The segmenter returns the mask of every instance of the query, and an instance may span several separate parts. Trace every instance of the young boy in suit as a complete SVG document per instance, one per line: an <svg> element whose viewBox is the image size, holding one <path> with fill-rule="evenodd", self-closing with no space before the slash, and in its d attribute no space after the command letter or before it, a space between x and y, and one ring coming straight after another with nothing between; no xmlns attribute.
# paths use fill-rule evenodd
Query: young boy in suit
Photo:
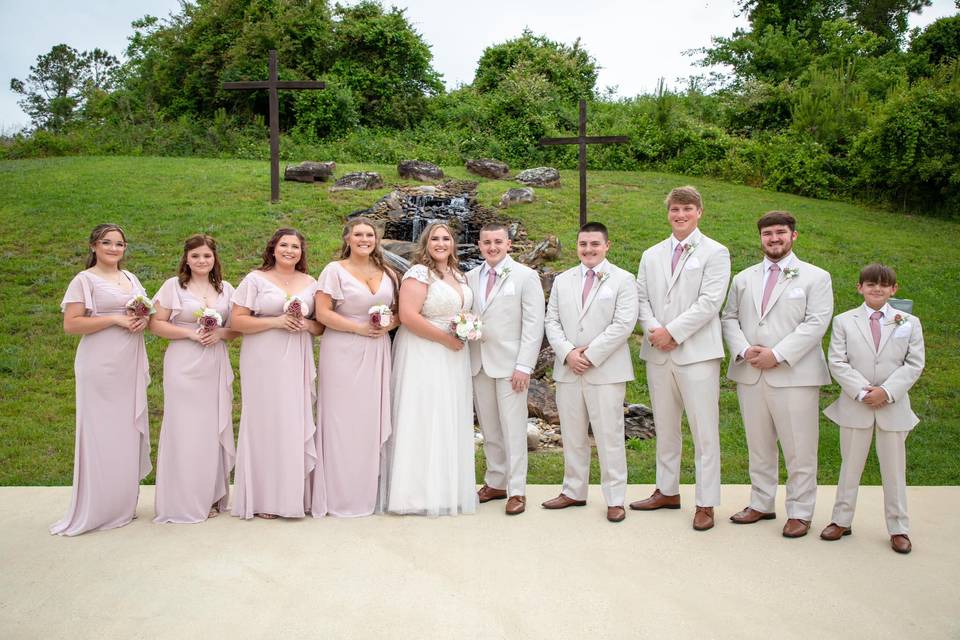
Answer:
<svg viewBox="0 0 960 640"><path fill-rule="evenodd" d="M874 433L883 487L886 522L893 550L899 553L910 553L912 545L908 536L909 522L906 510L905 445L906 437L919 421L910 406L908 391L920 376L925 362L923 334L919 320L913 315L893 309L887 301L897 292L896 274L890 267L874 263L861 269L857 288L865 304L837 316L833 322L828 361L831 373L842 389L841 397L824 410L824 414L839 426L842 463L831 523L820 533L823 540L834 541L850 534L860 480Z"/></svg>

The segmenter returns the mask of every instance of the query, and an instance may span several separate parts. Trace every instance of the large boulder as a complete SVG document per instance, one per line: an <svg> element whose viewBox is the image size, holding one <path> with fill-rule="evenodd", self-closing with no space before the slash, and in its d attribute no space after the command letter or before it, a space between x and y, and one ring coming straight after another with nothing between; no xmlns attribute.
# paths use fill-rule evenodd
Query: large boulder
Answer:
<svg viewBox="0 0 960 640"><path fill-rule="evenodd" d="M625 439L635 438L642 439L647 439L654 438L656 434L654 419L652 410L644 405L640 404L630 404L624 403L625 429Z"/></svg>
<svg viewBox="0 0 960 640"><path fill-rule="evenodd" d="M560 424L559 414L555 399L555 390L546 382L541 380L531 379L528 391L528 415L540 418L549 424L556 425Z"/></svg>
<svg viewBox="0 0 960 640"><path fill-rule="evenodd" d="M411 260L418 247L417 243L393 239L385 238L381 240L381 246L384 251L389 251L407 260Z"/></svg>
<svg viewBox="0 0 960 640"><path fill-rule="evenodd" d="M509 167L506 163L493 159L480 158L476 159L467 160L466 165L466 169L470 172L479 176L494 179L501 179L509 176Z"/></svg>
<svg viewBox="0 0 960 640"><path fill-rule="evenodd" d="M370 190L383 188L384 184L383 180L379 173L373 172L353 172L345 175L336 181L330 189L331 192L350 190Z"/></svg>
<svg viewBox="0 0 960 640"><path fill-rule="evenodd" d="M333 175L336 168L336 163L332 161L328 162L318 162L306 161L296 165L285 167L284 175L284 179L288 181L309 182L324 182L329 180Z"/></svg>
<svg viewBox="0 0 960 640"><path fill-rule="evenodd" d="M531 250L516 256L516 260L521 263L536 269L541 266L544 262L554 260L559 256L561 248L559 240L555 235L550 234L545 238L534 246Z"/></svg>
<svg viewBox="0 0 960 640"><path fill-rule="evenodd" d="M520 172L515 179L520 182L529 186L555 188L560 186L560 175L557 169L549 167L537 167Z"/></svg>
<svg viewBox="0 0 960 640"><path fill-rule="evenodd" d="M523 187L521 188L512 188L503 194L498 205L501 208L507 208L510 206L523 203L532 203L535 199L533 187Z"/></svg>
<svg viewBox="0 0 960 640"><path fill-rule="evenodd" d="M402 160L397 167L397 171L401 178L422 181L432 181L441 180L445 177L442 169L436 165L428 162L416 160Z"/></svg>

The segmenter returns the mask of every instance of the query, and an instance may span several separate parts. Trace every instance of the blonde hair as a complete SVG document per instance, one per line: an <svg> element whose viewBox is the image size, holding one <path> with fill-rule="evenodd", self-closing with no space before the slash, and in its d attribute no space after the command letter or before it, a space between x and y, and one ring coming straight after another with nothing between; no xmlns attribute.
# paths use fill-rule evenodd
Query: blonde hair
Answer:
<svg viewBox="0 0 960 640"><path fill-rule="evenodd" d="M688 185L672 189L665 199L665 204L668 210L671 204L693 204L699 209L703 210L703 204L701 194L694 186Z"/></svg>
<svg viewBox="0 0 960 640"><path fill-rule="evenodd" d="M370 256L370 261L390 279L394 287L394 292L395 298L399 289L397 275L391 267L386 263L381 245L380 232L370 219L362 216L348 220L343 229L342 236L342 244L339 253L340 259L347 259L351 254L351 250L349 244L349 237L354 227L363 225L369 227L373 230L375 237L375 244Z"/></svg>
<svg viewBox="0 0 960 640"><path fill-rule="evenodd" d="M437 278L442 280L443 276L437 268L437 263L429 253L428 247L430 238L434 231L439 228L446 229L454 241L454 245L448 258L447 263L457 280L462 282L464 279L461 271L459 267L459 261L456 255L456 235L448 224L444 222L435 222L428 225L422 233L419 239L417 249L413 257L413 264L420 264L426 266Z"/></svg>

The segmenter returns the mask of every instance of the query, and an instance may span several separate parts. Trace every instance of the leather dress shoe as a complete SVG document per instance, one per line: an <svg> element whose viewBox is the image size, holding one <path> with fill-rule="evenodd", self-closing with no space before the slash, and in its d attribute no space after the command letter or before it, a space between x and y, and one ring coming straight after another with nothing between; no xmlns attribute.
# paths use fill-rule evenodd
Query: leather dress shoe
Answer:
<svg viewBox="0 0 960 640"><path fill-rule="evenodd" d="M810 526L810 521L793 518L789 518L783 528L782 536L789 538L798 538L806 535Z"/></svg>
<svg viewBox="0 0 960 640"><path fill-rule="evenodd" d="M607 520L615 523L623 521L625 518L625 509L621 506L608 506L607 513Z"/></svg>
<svg viewBox="0 0 960 640"><path fill-rule="evenodd" d="M841 539L841 537L851 535L853 530L849 527L844 527L831 522L820 534L820 538L827 541L835 541Z"/></svg>
<svg viewBox="0 0 960 640"><path fill-rule="evenodd" d="M909 538L906 534L897 534L891 536L891 547L896 553L906 554L910 553L912 549L912 544Z"/></svg>
<svg viewBox="0 0 960 640"><path fill-rule="evenodd" d="M478 492L478 499L481 504L492 500L508 498L506 490L500 489L496 489L484 484Z"/></svg>
<svg viewBox="0 0 960 640"><path fill-rule="evenodd" d="M752 524L762 520L769 520L776 519L776 515L775 512L764 512L758 511L748 506L748 507L735 514L730 517L731 521L736 524Z"/></svg>
<svg viewBox="0 0 960 640"><path fill-rule="evenodd" d="M506 504L505 511L506 515L517 515L523 513L525 510L525 496L519 495L509 497Z"/></svg>
<svg viewBox="0 0 960 640"><path fill-rule="evenodd" d="M680 509L680 495L667 496L662 493L656 488L651 496L642 500L633 502L629 505L631 509L644 511L664 508L671 509Z"/></svg>
<svg viewBox="0 0 960 640"><path fill-rule="evenodd" d="M693 520L693 528L698 531L703 531L708 530L714 527L714 511L713 507L705 507L697 506Z"/></svg>
<svg viewBox="0 0 960 640"><path fill-rule="evenodd" d="M546 501L541 504L543 508L554 510L557 509L562 509L574 506L582 506L586 505L586 500L575 500L561 493L560 495L555 498Z"/></svg>

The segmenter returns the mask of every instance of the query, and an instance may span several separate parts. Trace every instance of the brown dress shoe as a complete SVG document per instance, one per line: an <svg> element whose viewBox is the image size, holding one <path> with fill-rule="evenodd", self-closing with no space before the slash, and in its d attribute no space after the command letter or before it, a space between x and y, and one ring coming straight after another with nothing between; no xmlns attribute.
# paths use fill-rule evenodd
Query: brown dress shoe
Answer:
<svg viewBox="0 0 960 640"><path fill-rule="evenodd" d="M543 508L554 510L555 509L562 509L574 506L582 506L586 505L586 500L574 500L561 493L560 495L555 498L549 500L542 503Z"/></svg>
<svg viewBox="0 0 960 640"><path fill-rule="evenodd" d="M525 496L519 495L511 496L507 501L505 509L505 513L508 515L517 515L523 513L525 510Z"/></svg>
<svg viewBox="0 0 960 640"><path fill-rule="evenodd" d="M736 524L752 524L762 520L767 520L776 519L776 515L774 511L769 513L758 511L748 506L748 507L735 514L730 517L731 521Z"/></svg>
<svg viewBox="0 0 960 640"><path fill-rule="evenodd" d="M891 547L896 553L906 554L910 553L912 549L912 544L909 538L906 534L897 534L891 536Z"/></svg>
<svg viewBox="0 0 960 640"><path fill-rule="evenodd" d="M621 506L609 506L607 510L607 520L615 523L623 521L625 518L625 509Z"/></svg>
<svg viewBox="0 0 960 640"><path fill-rule="evenodd" d="M478 499L481 504L492 500L508 498L506 490L500 489L496 489L484 484L478 492Z"/></svg>
<svg viewBox="0 0 960 640"><path fill-rule="evenodd" d="M844 527L831 522L820 534L820 538L827 541L835 541L840 539L841 537L851 535L853 530L849 527Z"/></svg>
<svg viewBox="0 0 960 640"><path fill-rule="evenodd" d="M798 538L806 535L810 526L810 521L793 518L789 518L783 527L782 536L789 538Z"/></svg>
<svg viewBox="0 0 960 640"><path fill-rule="evenodd" d="M697 506L693 520L693 528L698 531L703 531L708 530L714 527L714 512L713 507L705 507Z"/></svg>
<svg viewBox="0 0 960 640"><path fill-rule="evenodd" d="M656 488L652 495L646 499L630 503L629 507L634 510L639 510L644 511L664 508L671 509L680 509L680 495L667 496L662 493Z"/></svg>

